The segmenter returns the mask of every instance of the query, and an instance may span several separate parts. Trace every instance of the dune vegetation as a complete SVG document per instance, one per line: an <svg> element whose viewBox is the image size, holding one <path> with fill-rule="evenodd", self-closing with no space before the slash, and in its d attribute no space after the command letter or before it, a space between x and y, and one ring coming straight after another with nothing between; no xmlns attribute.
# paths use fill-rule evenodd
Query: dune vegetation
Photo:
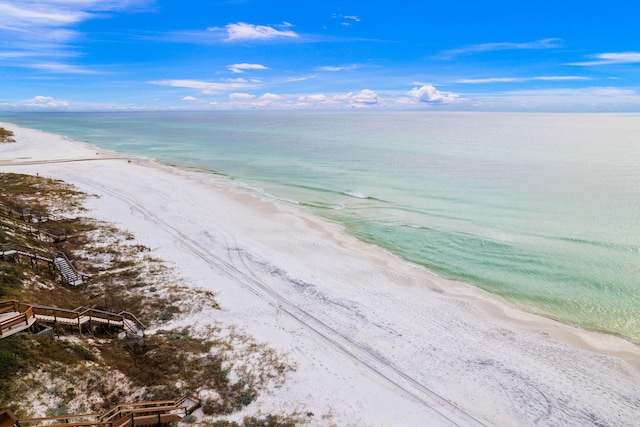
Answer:
<svg viewBox="0 0 640 427"><path fill-rule="evenodd" d="M13 132L8 130L1 127L0 128L0 142L4 143L5 142L15 142L14 137L13 139L14 134Z"/></svg>
<svg viewBox="0 0 640 427"><path fill-rule="evenodd" d="M265 390L280 386L293 367L286 357L231 326L213 323L206 330L172 326L181 316L204 309L219 309L214 293L178 285L181 279L146 247L138 243L132 233L90 218L82 204L91 196L80 192L63 182L40 177L5 173L0 176L0 243L12 242L50 252L61 251L68 255L78 270L93 275L87 283L77 287L68 287L59 283L47 268L9 257L0 257L0 301L12 299L27 303L67 308L88 307L114 312L126 310L138 316L148 327L145 337L127 337L121 332L97 328L79 335L77 330L58 328L54 339L43 339L29 334L15 335L0 340L0 408L9 408L21 417L54 416L103 411L118 403L145 400L172 399L188 392L202 396L204 417L188 420L205 425L262 425L277 426L294 425L304 417L291 414L286 416L270 415L265 418L246 417L242 424L223 419L253 402ZM23 210L39 218L40 223L25 219L34 227L64 230L67 238L59 242L52 242L26 231L21 225L26 220L16 215L15 210Z"/></svg>

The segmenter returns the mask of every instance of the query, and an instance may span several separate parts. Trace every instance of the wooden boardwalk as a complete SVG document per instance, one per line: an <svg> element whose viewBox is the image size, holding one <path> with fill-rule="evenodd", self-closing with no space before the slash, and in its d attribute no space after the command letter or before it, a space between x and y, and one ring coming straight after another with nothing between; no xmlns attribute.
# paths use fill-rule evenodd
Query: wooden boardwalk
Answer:
<svg viewBox="0 0 640 427"><path fill-rule="evenodd" d="M63 241L67 239L68 235L66 230L48 227L42 224L52 221L58 220L61 218L42 212L36 211L5 201L0 200L0 223L6 226L26 233L42 241L54 242L54 243Z"/></svg>
<svg viewBox="0 0 640 427"><path fill-rule="evenodd" d="M59 427L77 427L92 426L115 427L133 427L137 426L165 424L179 421L186 416L191 414L202 405L201 399L193 395L187 394L173 400L152 401L129 403L121 403L102 413L96 413L39 418L24 418L15 420L12 416L13 424L8 424L7 427L38 427L52 425Z"/></svg>
<svg viewBox="0 0 640 427"><path fill-rule="evenodd" d="M84 328L91 328L98 325L104 325L110 328L119 328L130 334L142 337L146 328L144 324L134 315L126 311L115 313L83 307L78 307L74 309L69 309L21 303L15 300L0 301L0 339L28 329L37 321L38 323L57 326L58 325L77 327L80 334Z"/></svg>
<svg viewBox="0 0 640 427"><path fill-rule="evenodd" d="M7 201L0 200L0 225L31 236L41 241L56 243L66 240L68 236L66 230L48 227L44 225L61 219L48 213L36 211ZM76 286L81 284L91 276L77 271L65 254L61 252L51 253L18 243L2 243L0 247L0 258L5 259L9 257L17 261L22 257L29 258L33 267L37 268L40 263L45 263L51 272L58 270L62 282L68 285Z"/></svg>
<svg viewBox="0 0 640 427"><path fill-rule="evenodd" d="M83 414L54 417L18 419L10 410L0 411L0 427L41 427L53 425L57 427L79 427L88 426L129 427L175 423L202 406L201 400L195 396L188 394L173 400L121 403L102 413ZM115 313L84 307L69 309L21 303L15 300L0 301L0 339L29 329L36 323L48 325L77 327L78 332L100 325L122 329L128 334L143 337L146 327L136 316L126 311ZM17 262L22 258L28 259L32 267L38 269L41 264L45 264L52 275L57 271L62 282L68 285L78 286L92 276L77 271L63 252L51 253L16 243L2 243L0 247L0 259L12 259ZM0 225L28 234L39 240L56 243L67 239L67 231L46 227L45 223L60 219L45 213L36 211L5 201L0 201Z"/></svg>

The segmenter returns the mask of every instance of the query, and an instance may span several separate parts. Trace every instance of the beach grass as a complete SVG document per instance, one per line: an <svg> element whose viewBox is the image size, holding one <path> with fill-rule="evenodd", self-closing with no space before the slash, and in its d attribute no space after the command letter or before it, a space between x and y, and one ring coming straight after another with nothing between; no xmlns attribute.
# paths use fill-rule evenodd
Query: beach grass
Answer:
<svg viewBox="0 0 640 427"><path fill-rule="evenodd" d="M14 336L0 340L0 408L8 407L21 416L65 415L80 412L103 411L122 401L172 399L187 392L195 393L207 389L210 397L204 403L206 415L230 414L250 404L275 380L293 368L281 360L277 353L237 330L223 331L221 327L209 327L197 334L185 327L177 329L169 327L148 333L144 340L121 341L108 329L96 328L92 333L79 335L72 330L58 329L58 339L42 340L30 335ZM205 306L214 310L220 308L212 292L184 287L163 261L154 257L151 250L136 241L132 233L86 216L83 203L89 196L60 181L30 175L0 174L0 201L50 215L58 219L46 221L46 226L64 228L70 237L56 243L39 240L12 224L21 220L4 215L0 219L0 241L17 242L48 252L63 251L71 258L78 270L93 274L93 279L79 288L66 287L55 281L46 268L36 268L28 263L7 259L0 260L0 300L16 299L22 302L69 308L84 306L115 312L125 310L135 313L148 326L170 325L171 321ZM260 368L256 371L243 370L244 359L259 360ZM278 417L272 415L268 425L289 425L285 423L273 424ZM35 411L33 402L42 402L41 409Z"/></svg>
<svg viewBox="0 0 640 427"><path fill-rule="evenodd" d="M0 143L11 142L15 142L14 136L13 132L4 128L0 127Z"/></svg>

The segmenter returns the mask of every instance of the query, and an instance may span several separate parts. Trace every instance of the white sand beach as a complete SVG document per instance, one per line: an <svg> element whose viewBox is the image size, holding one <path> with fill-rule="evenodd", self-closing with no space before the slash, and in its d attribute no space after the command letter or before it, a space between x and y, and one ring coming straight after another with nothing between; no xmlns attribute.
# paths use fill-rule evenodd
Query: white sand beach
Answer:
<svg viewBox="0 0 640 427"><path fill-rule="evenodd" d="M257 413L313 412L309 425L368 426L530 425L577 426L601 425L640 426L640 346L616 337L588 331L525 312L470 285L446 280L345 234L340 226L307 213L303 208L248 191L234 181L212 174L175 168L144 159L130 159L54 135L0 123L15 134L16 143L0 144L0 171L43 175L70 182L85 192L100 196L87 201L91 216L111 222L133 233L137 241L153 249L153 255L173 265L187 281L186 286L214 291L223 310L206 310L176 324L197 323L201 328L214 321L238 325L260 341L288 354L297 367L283 386L261 396L238 416Z"/></svg>

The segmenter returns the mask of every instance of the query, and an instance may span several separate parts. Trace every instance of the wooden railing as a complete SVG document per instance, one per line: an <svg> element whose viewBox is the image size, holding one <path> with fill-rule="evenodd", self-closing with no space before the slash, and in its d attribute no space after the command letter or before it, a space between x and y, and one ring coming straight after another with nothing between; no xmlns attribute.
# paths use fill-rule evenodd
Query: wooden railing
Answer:
<svg viewBox="0 0 640 427"><path fill-rule="evenodd" d="M92 275L79 272L73 265L66 255L65 253L58 251L54 257L54 264L59 268L63 281L67 281L67 284L73 285L75 281L79 279L82 281L89 279L93 276ZM58 264L58 260L55 260L55 258L60 258L63 260L61 265Z"/></svg>
<svg viewBox="0 0 640 427"><path fill-rule="evenodd" d="M10 242L0 244L0 256L5 256L9 253L13 251L17 254L44 261L49 263L53 263L53 256L49 253L45 251L35 248L17 243Z"/></svg>
<svg viewBox="0 0 640 427"><path fill-rule="evenodd" d="M9 313L16 313L16 314L0 321L0 337L4 335L4 331L21 324L30 325L30 320L34 318L34 314L33 307L30 305L21 304L15 300L6 301L0 302L0 314Z"/></svg>
<svg viewBox="0 0 640 427"><path fill-rule="evenodd" d="M44 316L53 317L55 322L59 318L66 319L77 322L80 327L84 322L94 320L102 323L106 320L108 325L113 323L126 329L129 329L129 332L138 333L136 330L131 330L130 326L124 321L127 320L133 322L135 327L144 335L144 331L146 327L137 317L128 312L114 313L92 308L80 307L73 309L67 309L37 305L33 305L33 310L36 316Z"/></svg>
<svg viewBox="0 0 640 427"><path fill-rule="evenodd" d="M19 305L20 303L16 300L7 300L5 301L1 301L0 304L0 314L6 313L9 312L18 312L19 310Z"/></svg>
<svg viewBox="0 0 640 427"><path fill-rule="evenodd" d="M126 415L142 415L165 414L180 410L184 411L184 408L177 406L175 400L166 400L162 401L153 401L133 403L124 403L120 404L104 414L99 416L98 420L102 422L115 423L115 425L119 425L118 420L127 421Z"/></svg>
<svg viewBox="0 0 640 427"><path fill-rule="evenodd" d="M21 303L15 300L9 300L0 302L0 314L9 313L17 313L6 319L0 320L0 337L5 330L22 323L29 324L30 319L38 320L44 323L56 323L60 320L65 323L81 328L83 324L94 321L95 322L120 327L132 333L144 335L146 327L135 315L127 312L122 312L118 314L92 308L78 307L74 309L66 309L46 306ZM132 325L127 323L128 320Z"/></svg>
<svg viewBox="0 0 640 427"><path fill-rule="evenodd" d="M68 285L74 285L74 282L80 279L83 281L91 278L92 275L79 272L73 265L68 258L63 252L58 252L54 254L35 248L17 243L10 242L0 244L0 257L4 258L13 255L24 256L30 258L33 262L44 261L52 268L57 268L60 274L62 282ZM60 258L64 260L60 263L55 259ZM68 270L63 272L63 269Z"/></svg>
<svg viewBox="0 0 640 427"><path fill-rule="evenodd" d="M54 424L57 427L104 426L115 427L134 427L138 425L161 424L175 422L192 413L202 405L201 400L193 395L188 394L173 400L167 400L127 403L120 403L107 411L102 413L98 413L40 418L28 418L18 419L18 425L28 427L36 427Z"/></svg>
<svg viewBox="0 0 640 427"><path fill-rule="evenodd" d="M6 215L11 216L16 216L23 220L29 220L39 222L44 222L52 220L54 221L61 218L58 216L49 214L49 213L37 211L30 208L24 207L4 200L0 200L0 211Z"/></svg>
<svg viewBox="0 0 640 427"><path fill-rule="evenodd" d="M104 425L103 423L95 422L99 414L95 413L96 414L90 414L72 415L41 418L22 418L18 419L16 426L22 426L26 424L45 425L44 423L54 422L56 427L61 426L81 426Z"/></svg>
<svg viewBox="0 0 640 427"><path fill-rule="evenodd" d="M0 215L0 222L4 222L11 221L11 225L15 228L19 228L25 231L41 240L43 236L54 242L58 242L66 240L68 234L66 230L54 229L41 225L44 222L60 219L59 217L51 215L47 213L35 211L4 201L0 201ZM7 217L7 220L2 220L3 216ZM22 223L15 222L18 218Z"/></svg>
<svg viewBox="0 0 640 427"><path fill-rule="evenodd" d="M147 328L146 327L135 315L131 313L126 311L121 312L117 314L125 319L130 321L134 323L135 327L136 326L143 331Z"/></svg>

